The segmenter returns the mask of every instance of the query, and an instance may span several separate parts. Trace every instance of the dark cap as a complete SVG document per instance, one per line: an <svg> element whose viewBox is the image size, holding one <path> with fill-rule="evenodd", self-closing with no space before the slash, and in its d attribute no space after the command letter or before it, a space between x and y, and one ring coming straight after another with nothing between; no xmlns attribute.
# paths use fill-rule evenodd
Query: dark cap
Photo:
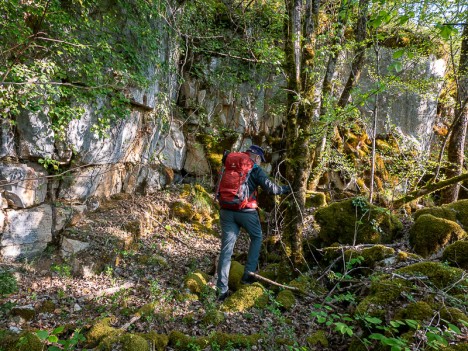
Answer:
<svg viewBox="0 0 468 351"><path fill-rule="evenodd" d="M264 150L260 147L256 145L251 145L247 151L248 152L258 155L261 157L262 162L266 162L264 154Z"/></svg>

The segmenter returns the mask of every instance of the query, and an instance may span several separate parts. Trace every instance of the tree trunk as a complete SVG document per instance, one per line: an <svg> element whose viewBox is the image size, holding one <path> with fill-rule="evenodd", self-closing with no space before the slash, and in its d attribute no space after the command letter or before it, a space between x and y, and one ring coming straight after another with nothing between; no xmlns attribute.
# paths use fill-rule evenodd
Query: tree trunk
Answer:
<svg viewBox="0 0 468 351"><path fill-rule="evenodd" d="M458 69L457 90L457 94L454 125L453 124L452 133L450 137L447 152L448 160L450 164L449 168L446 173L447 178L453 178L463 173L465 145L468 122L468 111L467 107L468 91L468 25L465 23L463 33L459 65ZM457 201L460 187L460 182L445 189L442 194L442 203L448 203Z"/></svg>

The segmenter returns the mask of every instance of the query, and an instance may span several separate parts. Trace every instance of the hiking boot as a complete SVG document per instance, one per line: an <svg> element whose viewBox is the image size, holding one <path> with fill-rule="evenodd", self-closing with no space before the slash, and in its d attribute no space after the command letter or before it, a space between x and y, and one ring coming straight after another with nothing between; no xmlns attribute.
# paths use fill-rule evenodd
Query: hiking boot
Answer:
<svg viewBox="0 0 468 351"><path fill-rule="evenodd" d="M223 302L225 301L227 297L231 295L231 292L230 291L226 291L226 292L221 294L217 297L217 301L219 302Z"/></svg>
<svg viewBox="0 0 468 351"><path fill-rule="evenodd" d="M245 284L248 285L253 283L257 281L258 280L254 277L250 275L246 277L243 277L241 280L241 284Z"/></svg>

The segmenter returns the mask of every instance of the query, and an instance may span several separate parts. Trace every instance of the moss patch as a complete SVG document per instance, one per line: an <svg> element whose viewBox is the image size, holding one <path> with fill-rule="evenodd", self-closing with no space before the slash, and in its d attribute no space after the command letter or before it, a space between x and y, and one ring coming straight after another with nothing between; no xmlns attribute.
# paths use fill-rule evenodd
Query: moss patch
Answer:
<svg viewBox="0 0 468 351"><path fill-rule="evenodd" d="M186 277L184 281L184 285L190 292L195 294L199 294L203 291L206 286L206 285L210 278L206 273L199 271L195 271L195 272L190 274Z"/></svg>
<svg viewBox="0 0 468 351"><path fill-rule="evenodd" d="M244 335L236 334L232 334L217 332L210 337L210 343L219 345L222 348L228 347L230 345L236 348L248 348L252 346L257 344L260 338L260 334Z"/></svg>
<svg viewBox="0 0 468 351"><path fill-rule="evenodd" d="M416 221L421 215L430 214L436 217L458 222L464 230L468 230L468 200L461 200L450 204L443 205L438 207L433 207L421 209L415 212L414 217Z"/></svg>
<svg viewBox="0 0 468 351"><path fill-rule="evenodd" d="M282 308L286 310L290 310L294 305L296 303L296 299L292 291L290 290L283 290L276 296L276 301L280 304Z"/></svg>
<svg viewBox="0 0 468 351"><path fill-rule="evenodd" d="M306 200L305 204L306 208L315 208L322 207L327 205L326 196L324 193L318 192L314 192L308 191L306 195Z"/></svg>
<svg viewBox="0 0 468 351"><path fill-rule="evenodd" d="M258 283L254 283L250 285L244 285L239 288L235 293L227 298L221 306L221 311L232 312L242 312L256 306L260 307L264 307L268 300L268 298L262 285Z"/></svg>
<svg viewBox="0 0 468 351"><path fill-rule="evenodd" d="M356 233L356 244L365 243L388 243L399 236L403 226L396 216L392 215L382 208L369 204L365 199L357 198L334 203L326 207L317 210L315 217L321 228L319 233L319 237L325 245L330 245L336 242L343 244L352 244Z"/></svg>
<svg viewBox="0 0 468 351"><path fill-rule="evenodd" d="M429 320L434 314L432 307L427 303L423 301L419 301L417 302L411 303L397 311L394 318L401 319L413 319L418 321L422 321Z"/></svg>
<svg viewBox="0 0 468 351"><path fill-rule="evenodd" d="M442 259L449 262L453 265L464 269L468 269L468 241L458 241L446 247L443 253Z"/></svg>
<svg viewBox="0 0 468 351"><path fill-rule="evenodd" d="M464 273L464 270L446 266L438 262L420 262L409 266L398 269L395 272L399 274L403 274L411 276L426 276L432 284L438 288L442 289L453 285L458 282L457 286L450 291L454 294L467 288L466 282L460 281Z"/></svg>
<svg viewBox="0 0 468 351"><path fill-rule="evenodd" d="M12 274L8 272L4 272L0 271L0 298L2 295L6 295L14 293L18 290L16 278Z"/></svg>
<svg viewBox="0 0 468 351"><path fill-rule="evenodd" d="M150 342L151 345L154 345L154 349L157 351L164 351L169 343L169 339L167 335L163 334L159 334L153 331L151 331L151 332L143 334L138 334Z"/></svg>
<svg viewBox="0 0 468 351"><path fill-rule="evenodd" d="M88 346L93 347L97 346L101 340L107 337L121 335L122 331L112 327L110 325L112 321L111 318L104 318L96 323L92 327L87 334L87 340Z"/></svg>
<svg viewBox="0 0 468 351"><path fill-rule="evenodd" d="M394 255L396 251L392 248L381 245L376 245L370 248L356 249L350 249L345 251L345 258L348 262L352 258L356 258L360 256L364 259L360 266L364 266L372 268L376 266L376 263Z"/></svg>
<svg viewBox="0 0 468 351"><path fill-rule="evenodd" d="M437 252L449 244L466 236L466 233L456 222L442 218L436 217L430 214L424 214L419 216L410 231L409 241L413 247L415 252L421 256L426 257Z"/></svg>
<svg viewBox="0 0 468 351"><path fill-rule="evenodd" d="M326 336L326 332L322 330L318 330L308 337L307 337L306 341L312 346L316 346L320 345L323 347L327 347L330 345Z"/></svg>
<svg viewBox="0 0 468 351"><path fill-rule="evenodd" d="M232 260L230 267L228 285L231 290L236 291L240 288L241 284L241 280L244 272L244 266L240 263L237 261Z"/></svg>
<svg viewBox="0 0 468 351"><path fill-rule="evenodd" d="M197 347L201 349L206 348L209 344L209 339L206 337L199 337L197 338L188 336L178 331L172 331L169 335L169 346L170 346L177 350L193 350Z"/></svg>
<svg viewBox="0 0 468 351"><path fill-rule="evenodd" d="M30 332L24 332L20 334L15 334L7 332L0 331L0 349L7 351L41 351L45 348L41 341L37 335Z"/></svg>
<svg viewBox="0 0 468 351"><path fill-rule="evenodd" d="M208 325L212 325L216 326L221 323L225 320L224 314L222 312L213 309L208 311L203 318L203 324Z"/></svg>
<svg viewBox="0 0 468 351"><path fill-rule="evenodd" d="M121 334L116 334L105 337L100 343L98 347L99 350L106 351L120 350L125 351L150 351L149 344L147 339L140 335L127 333Z"/></svg>

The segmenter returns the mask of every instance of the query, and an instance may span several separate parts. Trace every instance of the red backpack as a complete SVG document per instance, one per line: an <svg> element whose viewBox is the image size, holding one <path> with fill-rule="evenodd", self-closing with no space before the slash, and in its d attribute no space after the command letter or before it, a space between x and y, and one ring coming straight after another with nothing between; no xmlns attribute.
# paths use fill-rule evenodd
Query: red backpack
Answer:
<svg viewBox="0 0 468 351"><path fill-rule="evenodd" d="M224 163L224 168L221 172L219 184L218 183L217 197L221 208L235 210L239 210L245 208L249 203L254 195L249 193L248 180L251 172L254 166L254 162L250 157L248 153L233 152L228 154Z"/></svg>

